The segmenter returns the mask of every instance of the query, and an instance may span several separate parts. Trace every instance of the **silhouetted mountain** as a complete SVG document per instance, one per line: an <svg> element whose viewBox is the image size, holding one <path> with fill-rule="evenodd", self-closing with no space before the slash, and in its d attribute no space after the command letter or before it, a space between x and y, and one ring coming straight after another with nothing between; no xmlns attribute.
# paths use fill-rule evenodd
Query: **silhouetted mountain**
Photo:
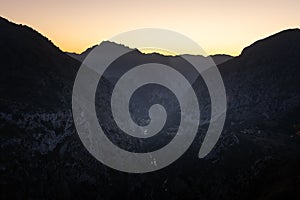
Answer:
<svg viewBox="0 0 300 200"><path fill-rule="evenodd" d="M294 142L299 142L299 138L295 134L297 131L295 127L300 123L300 29L286 30L259 41L244 49L240 56L225 63L220 65L219 69L223 77L228 97L228 111L227 120L231 123L231 128L239 131L242 138L246 135L250 135L247 140L254 142L252 149L263 150L260 154L264 154L266 159L270 159L274 162L266 162L264 168L257 177L245 193L246 197L248 192L253 193L263 199L274 199L298 197L299 193L294 189L300 186L299 175L300 162L293 158L299 154L299 149L292 147ZM253 152L247 155L244 150L245 146L240 146L231 154L236 154L242 150L248 161L253 156ZM274 175L274 171L278 171L283 175ZM285 161L286 165L278 164ZM274 168L266 165L274 165Z"/></svg>
<svg viewBox="0 0 300 200"><path fill-rule="evenodd" d="M75 53L71 53L67 52L66 53L70 56L81 62L85 59L85 58L97 45L94 46L87 49L83 52L79 54ZM227 61L233 58L232 56L223 54L215 54L217 55L212 55L211 57L216 64L217 65L218 65ZM116 47L114 48L125 48L123 47L130 49L130 48L125 46L121 44L117 44L113 42L108 41L104 41L104 43L110 44L114 46ZM201 59L205 59L205 57L201 56L197 57ZM156 55L160 55L162 54L154 53L152 54ZM173 57L172 55L171 57Z"/></svg>
<svg viewBox="0 0 300 200"><path fill-rule="evenodd" d="M156 172L144 174L128 174L108 168L97 161L86 151L76 133L71 110L71 93L77 70L81 63L62 52L46 38L28 27L11 23L0 17L0 58L2 62L0 78L0 134L1 161L0 168L1 199L121 199L184 199L291 199L300 196L300 137L295 133L300 131L300 29L284 31L257 42L244 49L240 56L230 59L226 56L215 56L215 59L227 60L218 66L223 77L228 99L227 120L221 137L213 151L204 159L197 158L199 148L207 127L201 127L194 143L184 155L170 166ZM132 65L146 60L181 66L177 68L189 77L197 78L193 85L196 93L200 95L201 116L209 118L210 102L203 81L185 66L181 58L154 54L146 55L134 50L128 57L116 64L116 70L111 72L116 78ZM103 107L109 102L97 97L96 105L103 118L107 116ZM134 107L142 106L151 103L148 96L142 96ZM124 142L125 147L146 147L144 143ZM109 92L115 80L105 82L104 92ZM108 137L114 138L120 134L111 127ZM162 99L165 106L172 108L174 101ZM153 91L158 98L166 98L158 91ZM100 97L107 98L106 93Z"/></svg>
<svg viewBox="0 0 300 200"><path fill-rule="evenodd" d="M229 98L229 105L234 110L243 108L241 112L235 112L231 117L239 119L243 118L264 119L268 119L277 118L283 115L299 106L300 98L300 59L299 55L300 49L300 30L298 29L284 31L267 38L259 41L244 49L240 56L219 66L221 72L227 89L227 94Z"/></svg>
<svg viewBox="0 0 300 200"><path fill-rule="evenodd" d="M66 92L71 93L72 84L80 63L66 55L57 47L46 38L27 26L13 24L3 18L0 18L0 25L1 29L0 36L0 56L2 72L0 75L0 93L5 95L5 98L1 98L1 106L14 102L23 108L41 107L45 108L54 109L60 108L61 104L66 101Z"/></svg>
<svg viewBox="0 0 300 200"><path fill-rule="evenodd" d="M79 54L75 53L72 53L66 52L66 54L72 57L81 62L85 59L88 54L96 47L99 45L94 45L94 46L91 47L87 49L83 52ZM114 42L106 41L102 41L100 45L108 45L113 47L114 48L126 48L131 50L135 50L137 49L132 49L124 45L115 43Z"/></svg>
<svg viewBox="0 0 300 200"><path fill-rule="evenodd" d="M79 54L75 53L76 52L70 53L72 52L66 52L66 54L79 61L82 62L85 58L97 45L95 45L87 49L83 52Z"/></svg>
<svg viewBox="0 0 300 200"><path fill-rule="evenodd" d="M211 55L211 56L213 60L216 64L217 65L221 64L235 57L232 56L223 54L217 54L215 55Z"/></svg>

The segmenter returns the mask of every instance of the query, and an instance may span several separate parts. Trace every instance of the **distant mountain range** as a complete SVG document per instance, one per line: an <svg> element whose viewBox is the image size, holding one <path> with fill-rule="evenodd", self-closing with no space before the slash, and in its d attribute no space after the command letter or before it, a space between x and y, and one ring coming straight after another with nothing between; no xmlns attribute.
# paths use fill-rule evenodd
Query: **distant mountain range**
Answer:
<svg viewBox="0 0 300 200"><path fill-rule="evenodd" d="M66 52L66 54L67 54L72 57L81 62L85 59L85 58L97 45L96 45L87 49L83 52L79 54L75 53ZM212 55L210 56L216 64L217 65L225 62L233 58L233 56L222 54L215 54L217 55ZM116 48L120 47L130 48L125 46L121 44L117 44L113 42L107 41L103 42L106 43L110 43L110 44L115 46ZM157 53L152 53L155 54L159 54ZM206 57L200 56L204 58Z"/></svg>
<svg viewBox="0 0 300 200"><path fill-rule="evenodd" d="M168 167L153 173L143 174L127 174L108 168L97 161L86 151L76 133L72 116L71 105L72 87L81 62L91 49L77 55L63 52L48 39L29 27L15 24L0 17L0 58L1 62L0 85L0 144L1 154L0 171L1 199L138 199L222 199L226 200L241 199L258 199L265 200L298 198L300 194L300 137L297 133L300 127L300 29L286 30L256 42L245 48L239 56L232 58L225 55L213 56L223 78L227 95L228 107L226 123L220 139L211 153L205 159L198 159L197 154L207 126L200 127L195 142L182 157ZM200 98L201 115L208 118L210 113L209 99L201 77L196 77L193 87ZM131 56L136 59L151 59L166 63L179 62L178 58L154 54L146 55L136 51ZM132 147L144 147L144 143L136 143L129 141L120 145ZM113 140L118 133L112 129L108 133ZM101 106L107 103L99 99L97 105L102 113ZM112 85L108 80L105 86L109 91ZM128 60L124 65L130 65L133 61ZM145 99L141 99L142 103L150 103ZM167 106L173 102L167 101Z"/></svg>

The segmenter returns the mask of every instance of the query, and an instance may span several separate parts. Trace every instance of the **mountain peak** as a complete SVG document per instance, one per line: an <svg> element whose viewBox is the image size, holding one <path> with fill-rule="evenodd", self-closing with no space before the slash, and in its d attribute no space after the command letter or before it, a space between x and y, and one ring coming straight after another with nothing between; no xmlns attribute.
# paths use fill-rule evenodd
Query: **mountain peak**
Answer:
<svg viewBox="0 0 300 200"><path fill-rule="evenodd" d="M66 52L66 54L79 61L82 62L89 53L96 47L100 45L101 46L115 48L125 48L131 50L135 50L137 49L132 49L129 47L122 44L119 44L108 40L106 41L102 41L101 43L88 48L86 50L79 54L77 53L72 53Z"/></svg>
<svg viewBox="0 0 300 200"><path fill-rule="evenodd" d="M61 97L65 91L63 91L67 84L71 85L71 80L74 78L80 63L66 55L48 39L31 28L23 25L18 25L0 17L0 56L2 73L0 74L1 86L7 86L0 88L0 92L6 95L6 98L12 101L19 101L21 98L24 105L35 103L32 105L43 105L51 103L58 105L60 105ZM50 87L54 88L58 92L50 94L46 92Z"/></svg>
<svg viewBox="0 0 300 200"><path fill-rule="evenodd" d="M55 45L52 41L40 33L36 30L26 25L21 24L17 24L8 20L9 19L4 18L0 16L0 27L1 31L0 34L2 40L5 41L13 40L13 38L17 38L19 40L23 40L23 42L19 42L17 46L23 45L27 45L29 44L25 44L31 37L32 41L29 42L41 45L43 42L43 45L49 45L53 48L57 50L61 51L59 47ZM12 46L10 43L8 46ZM16 43L19 41L15 41ZM23 39L27 38L26 39L26 40Z"/></svg>
<svg viewBox="0 0 300 200"><path fill-rule="evenodd" d="M135 50L135 47L134 49L129 47L130 46L127 46L123 44L118 43L108 40L104 41L103 41L99 44L102 45L106 45L118 47L124 48L128 49Z"/></svg>

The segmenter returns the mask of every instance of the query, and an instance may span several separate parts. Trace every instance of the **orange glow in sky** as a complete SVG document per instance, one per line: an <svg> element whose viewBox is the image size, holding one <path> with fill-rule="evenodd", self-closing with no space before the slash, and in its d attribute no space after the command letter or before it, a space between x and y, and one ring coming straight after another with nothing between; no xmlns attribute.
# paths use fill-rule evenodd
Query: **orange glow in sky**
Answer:
<svg viewBox="0 0 300 200"><path fill-rule="evenodd" d="M225 54L238 55L243 48L260 39L285 29L300 27L300 1L296 0L251 0L247 1L237 0L220 1L214 0L188 0L184 1L170 0L105 0L88 0L84 1L74 0L66 0L62 1L54 0L50 1L42 0L0 0L0 15L16 23L25 24L37 30L47 37L64 51L75 52L79 53L92 46L110 38L118 33L140 28L163 28L179 32L189 37L198 43L209 54Z"/></svg>

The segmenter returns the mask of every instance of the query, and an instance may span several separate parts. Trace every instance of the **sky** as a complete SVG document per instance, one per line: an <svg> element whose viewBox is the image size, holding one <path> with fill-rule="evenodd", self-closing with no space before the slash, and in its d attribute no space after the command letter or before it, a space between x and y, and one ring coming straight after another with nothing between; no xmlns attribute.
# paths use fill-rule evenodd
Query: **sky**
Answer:
<svg viewBox="0 0 300 200"><path fill-rule="evenodd" d="M0 15L18 24L25 24L35 29L50 39L56 45L64 51L79 53L92 46L110 38L120 33L141 28L160 28L167 29L181 33L194 40L210 55L217 54L229 54L234 56L239 55L243 48L258 40L288 28L300 28L300 0L229 0L225 1L209 0L205 1L201 0L185 0L185 1L173 0L73 0L0 0Z"/></svg>

